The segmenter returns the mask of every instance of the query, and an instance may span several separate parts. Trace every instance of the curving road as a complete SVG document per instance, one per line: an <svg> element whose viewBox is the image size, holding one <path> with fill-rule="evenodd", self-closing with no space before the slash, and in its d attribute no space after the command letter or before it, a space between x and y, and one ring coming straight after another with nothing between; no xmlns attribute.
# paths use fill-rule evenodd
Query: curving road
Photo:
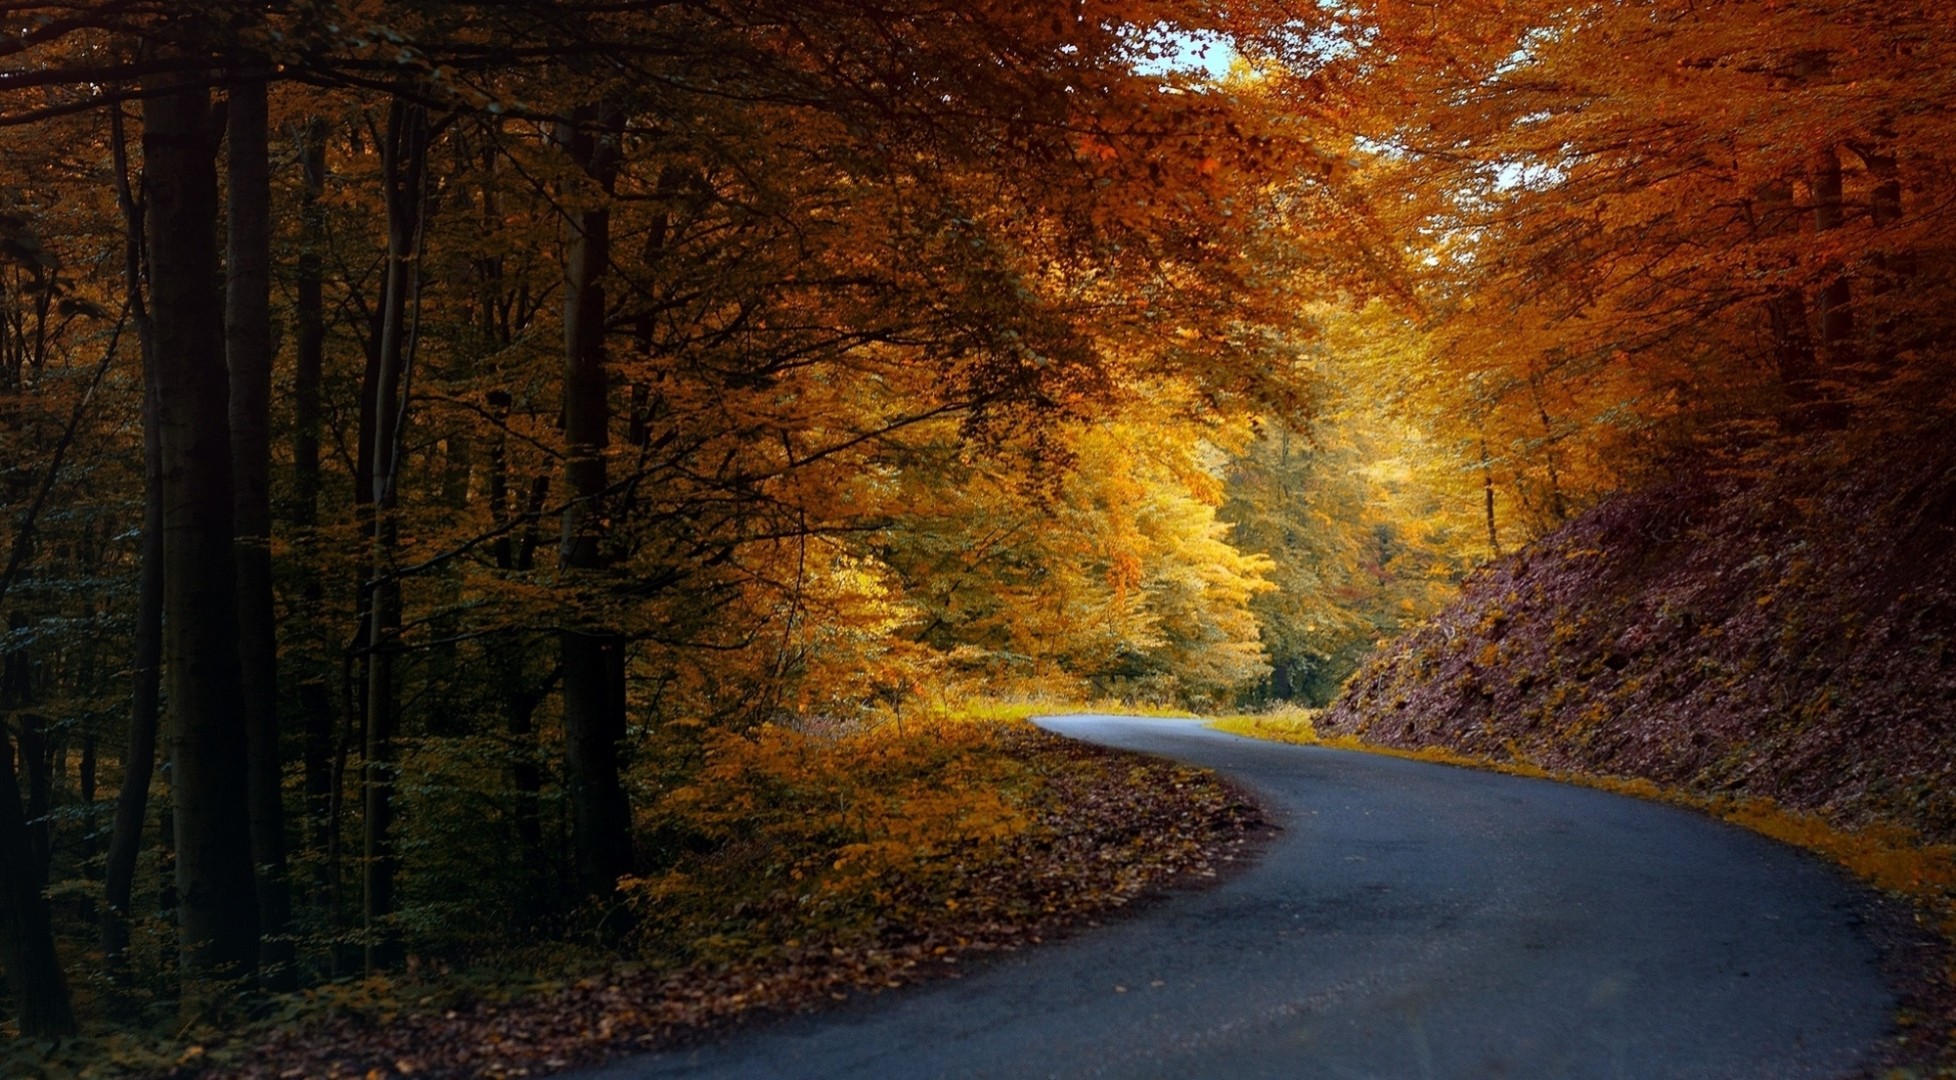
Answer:
<svg viewBox="0 0 1956 1080"><path fill-rule="evenodd" d="M1685 811L1569 786L1376 756L1244 740L1185 722L1077 715L1041 721L1061 734L1212 767L1259 793L1282 832L1257 865L1210 889L1175 894L1115 923L983 965L972 974L734 1033L723 1042L625 1060L581 1074L586 1079L842 1080L1145 1078L1166 1080L1499 1078L1681 1080L1834 1078L1864 1063L1895 1011L1859 922L1857 888L1805 854Z"/></svg>

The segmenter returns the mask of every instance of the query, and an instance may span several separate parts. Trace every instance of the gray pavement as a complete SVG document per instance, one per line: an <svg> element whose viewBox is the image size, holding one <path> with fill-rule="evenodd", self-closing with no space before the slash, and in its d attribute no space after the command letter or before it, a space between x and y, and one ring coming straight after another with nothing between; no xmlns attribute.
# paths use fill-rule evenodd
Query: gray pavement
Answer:
<svg viewBox="0 0 1956 1080"><path fill-rule="evenodd" d="M1163 1080L1541 1078L1545 1080L1792 1080L1835 1077L1860 1065L1889 1030L1895 1003L1860 924L1858 887L1808 855L1686 811L1570 786L1369 755L1238 739L1188 722L1078 715L1040 722L1061 734L1212 767L1257 793L1282 831L1257 863L1216 887L1178 893L1066 939L978 965L965 977L867 997L832 1010L763 1023L693 1048L631 1058L579 1074L584 1080L1159 1078Z"/></svg>

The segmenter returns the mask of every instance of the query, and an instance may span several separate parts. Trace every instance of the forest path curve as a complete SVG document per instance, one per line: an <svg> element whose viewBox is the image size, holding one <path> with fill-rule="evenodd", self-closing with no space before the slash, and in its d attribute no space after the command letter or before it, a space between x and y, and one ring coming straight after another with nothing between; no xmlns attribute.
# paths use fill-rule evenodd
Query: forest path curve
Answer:
<svg viewBox="0 0 1956 1080"><path fill-rule="evenodd" d="M1211 767L1257 793L1282 831L1257 863L1213 888L1174 893L1110 924L976 966L969 975L734 1032L718 1042L626 1059L578 1074L584 1080L883 1080L1044 1078L1566 1080L1825 1080L1867 1063L1896 1008L1860 919L1865 894L1829 867L1801 852L1686 811L1578 787L1373 755L1254 741L1207 730L1199 722L1071 715L1039 721L1060 734Z"/></svg>

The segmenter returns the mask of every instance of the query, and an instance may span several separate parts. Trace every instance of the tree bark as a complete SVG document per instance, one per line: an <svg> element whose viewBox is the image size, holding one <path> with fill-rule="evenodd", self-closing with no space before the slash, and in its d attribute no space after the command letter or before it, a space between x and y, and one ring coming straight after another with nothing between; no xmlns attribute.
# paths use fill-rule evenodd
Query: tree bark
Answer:
<svg viewBox="0 0 1956 1080"><path fill-rule="evenodd" d="M294 382L294 487L293 522L304 530L317 525L320 476L325 330L323 286L324 262L321 252L326 242L323 201L326 177L325 122L318 118L308 118L300 134L303 190L300 220L301 248L297 261L295 317L296 324L296 366Z"/></svg>
<svg viewBox="0 0 1956 1080"><path fill-rule="evenodd" d="M610 212L606 205L569 211L565 279L565 349L563 407L569 504L562 522L560 565L573 578L604 569L608 562L603 542L609 419L605 343L606 296L603 280L609 268ZM620 752L625 733L625 640L603 629L573 628L561 633L565 760L573 819L573 844L581 885L589 895L608 896L633 865L629 805L622 781ZM594 131L597 110L586 108L558 131L558 142L608 198L615 182L618 164L615 137Z"/></svg>
<svg viewBox="0 0 1956 1080"><path fill-rule="evenodd" d="M232 87L227 111L227 165L226 354L229 376L238 626L238 654L247 742L251 843L259 906L261 975L273 990L289 989L293 984L289 884L287 880L277 675L277 646L271 559L270 434L272 345L270 316L271 228L267 88L263 78L246 78Z"/></svg>
<svg viewBox="0 0 1956 1080"><path fill-rule="evenodd" d="M36 1038L59 1037L75 1033L76 1025L69 988L55 948L46 890L46 866L33 856L13 756L14 749L4 724L0 724L0 960L12 992L15 1016L22 1035Z"/></svg>
<svg viewBox="0 0 1956 1080"><path fill-rule="evenodd" d="M246 737L238 667L236 570L232 547L233 507L223 309L218 292L216 130L208 89L197 85L165 84L150 88L143 102L145 182L163 504L164 650L170 718L169 739L177 855L175 877L185 1009L197 1009L204 977L233 978L249 973L257 963L258 919L250 840Z"/></svg>
<svg viewBox="0 0 1956 1080"><path fill-rule="evenodd" d="M130 191L125 137L119 109L113 113L112 135L118 197L125 223L125 283L140 346L144 391L142 406L144 497L131 668L132 687L128 739L104 872L104 904L99 923L99 940L110 979L120 978L127 949L134 877L155 763L160 708L163 596L161 441L157 412L153 330L142 293L141 264L144 239L141 210Z"/></svg>
<svg viewBox="0 0 1956 1080"><path fill-rule="evenodd" d="M371 434L373 525L366 747L363 916L366 942L363 964L370 971L391 965L397 948L384 923L392 913L397 858L392 844L393 746L398 721L394 671L402 613L400 587L394 571L398 545L398 483L404 403L402 397L411 350L409 335L411 281L418 272L417 251L422 224L426 156L429 132L425 108L397 98L391 105L383 158L388 240L388 256Z"/></svg>
<svg viewBox="0 0 1956 1080"><path fill-rule="evenodd" d="M295 317L297 328L293 439L294 473L292 519L304 554L300 560L305 577L302 589L309 614L320 611L327 597L315 560L319 506L325 339L322 250L326 241L322 203L326 180L325 122L311 117L300 132L304 191L301 212L302 247L297 262ZM329 904L337 868L327 857L333 799L333 714L327 672L320 669L320 656L307 654L308 669L297 687L305 726L304 765L308 843L314 855L316 901Z"/></svg>
<svg viewBox="0 0 1956 1080"><path fill-rule="evenodd" d="M1482 477L1484 516L1491 558L1500 558L1502 553L1496 519L1496 496L1493 469L1484 431L1479 438L1479 465Z"/></svg>

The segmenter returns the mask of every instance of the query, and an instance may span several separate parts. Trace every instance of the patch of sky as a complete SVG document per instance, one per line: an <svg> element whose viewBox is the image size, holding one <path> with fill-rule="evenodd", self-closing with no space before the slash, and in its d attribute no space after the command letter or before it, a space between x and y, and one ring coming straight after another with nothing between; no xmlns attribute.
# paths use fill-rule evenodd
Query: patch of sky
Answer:
<svg viewBox="0 0 1956 1080"><path fill-rule="evenodd" d="M1188 29L1166 22L1135 29L1131 41L1135 48L1134 69L1143 74L1203 78L1221 82L1246 61L1253 68L1271 62L1305 75L1338 60L1350 59L1374 41L1377 32L1356 22L1344 0L1318 0L1313 11L1280 27L1269 28L1254 42L1242 42L1220 32Z"/></svg>
<svg viewBox="0 0 1956 1080"><path fill-rule="evenodd" d="M1190 31L1164 25L1145 35L1139 57L1134 63L1135 70L1143 74L1197 76L1220 80L1228 74L1239 54L1233 41L1225 34L1206 31Z"/></svg>

